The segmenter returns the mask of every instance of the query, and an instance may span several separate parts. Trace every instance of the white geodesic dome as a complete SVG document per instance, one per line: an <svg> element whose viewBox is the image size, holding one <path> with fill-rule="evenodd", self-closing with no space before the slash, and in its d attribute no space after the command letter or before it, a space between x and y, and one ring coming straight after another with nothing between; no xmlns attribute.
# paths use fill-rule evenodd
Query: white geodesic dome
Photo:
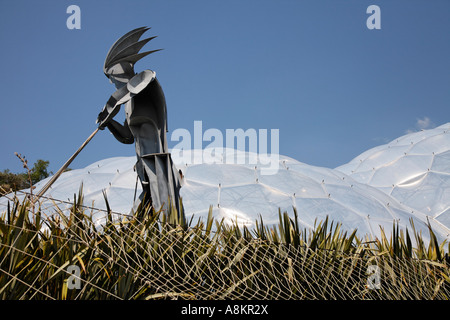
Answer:
<svg viewBox="0 0 450 320"><path fill-rule="evenodd" d="M219 151L215 149L213 160L205 155L213 154L210 150L189 150L172 152L174 164L183 171L184 178L181 190L186 215L205 218L211 205L216 219L224 219L228 224L236 221L241 225L253 226L260 215L266 225L278 223L278 211L287 212L293 217L293 207L297 208L300 225L313 228L315 220L323 220L327 215L332 220L343 223L343 228L349 231L357 229L359 235L380 236L380 225L388 234L396 220L402 228L410 227L410 218L414 219L416 229L421 231L426 240L428 234L427 221L441 239L450 238L449 181L450 136L448 124L437 128L407 135L395 140L389 144L369 150L349 163L336 169L311 166L281 155L275 157L278 170L267 175L267 157L242 151L226 149ZM134 169L136 157L118 157L99 161L87 167L63 173L45 195L49 200L42 199L41 205L51 213L56 203L60 208L68 208L79 188L83 184L84 203L97 209L106 209L103 192L107 195L111 209L117 213L130 214L134 199L142 192ZM96 210L94 219L100 224L106 212ZM35 194L46 183L46 179L36 185ZM0 198L0 206L6 207L7 197ZM230 153L235 160L230 163Z"/></svg>
<svg viewBox="0 0 450 320"><path fill-rule="evenodd" d="M293 217L293 207L297 208L300 225L313 228L316 218L319 222L329 216L330 219L341 222L346 230L358 229L359 235L380 236L380 225L388 234L392 229L394 220L403 228L410 227L410 219L413 218L417 229L422 231L426 240L428 233L427 224L428 220L435 231L439 234L441 239L449 237L449 226L436 221L430 216L402 204L393 197L376 188L358 181L337 170L307 165L285 156L279 156L279 171L272 175L262 175L257 166L221 164L203 164L179 165L186 177L182 190L182 194L187 215L194 214L198 216L206 217L209 205L213 206L214 216L229 223L235 221L252 227L260 214L267 225L278 223L278 212L289 212ZM198 154L201 150L188 151Z"/></svg>
<svg viewBox="0 0 450 320"><path fill-rule="evenodd" d="M435 128L405 135L387 144L368 150L355 158L347 164L336 168L361 183L375 187L395 199L401 204L410 208L415 212L419 212L426 215L436 224L441 224L450 229L450 122Z"/></svg>

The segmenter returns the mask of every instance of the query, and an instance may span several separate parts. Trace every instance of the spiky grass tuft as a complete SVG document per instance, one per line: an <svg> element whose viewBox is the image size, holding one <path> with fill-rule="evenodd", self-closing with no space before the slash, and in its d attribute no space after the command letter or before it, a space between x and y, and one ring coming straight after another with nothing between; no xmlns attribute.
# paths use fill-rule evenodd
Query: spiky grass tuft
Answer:
<svg viewBox="0 0 450 320"><path fill-rule="evenodd" d="M133 216L115 220L108 204L106 218L100 229L93 220L94 212L83 206L82 189L75 198L68 216L57 208L51 217L45 217L40 208L31 209L30 201L15 200L0 217L0 299L156 299L167 298L190 299L448 299L450 295L450 279L448 251L444 251L447 241L439 244L433 230L429 229L431 241L426 245L421 234L417 233L411 220L415 248L409 231L401 232L395 223L389 240L383 229L381 239L362 241L354 230L349 234L342 230L342 225L326 219L315 224L314 230L300 229L296 209L293 217L279 211L279 225L268 227L260 217L252 230L214 220L211 207L206 221L187 221L183 211L178 213L173 207L167 215L148 206L139 206ZM76 266L80 274L69 273L69 266ZM368 270L376 270L376 274L368 274ZM80 286L72 287L77 280ZM376 287L370 286L374 279Z"/></svg>

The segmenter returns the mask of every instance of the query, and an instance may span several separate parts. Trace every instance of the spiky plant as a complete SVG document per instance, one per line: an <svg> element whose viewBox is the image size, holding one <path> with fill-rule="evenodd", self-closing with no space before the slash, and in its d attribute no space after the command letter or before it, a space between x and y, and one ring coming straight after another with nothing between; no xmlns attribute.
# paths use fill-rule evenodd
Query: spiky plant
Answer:
<svg viewBox="0 0 450 320"><path fill-rule="evenodd" d="M411 221L416 247L412 245L412 236L407 230L405 234L395 225L389 241L383 230L381 239L364 241L357 236L356 230L347 235L340 224L327 219L316 223L312 230L300 228L296 209L293 217L279 211L279 225L266 226L261 217L253 230L214 220L211 207L206 220L187 220L183 212L176 212L172 207L166 215L148 206L141 205L132 216L124 216L120 219L115 218L106 198L107 207L106 218L100 227L93 220L96 211L83 206L82 189L74 200L68 215L56 206L52 216L46 217L40 208L36 208L34 216L29 202L16 200L0 216L0 299L158 299L167 298L190 299L447 299L450 295L450 279L448 255L444 250L446 242L439 244L430 227L430 241L427 246ZM375 266L379 277L376 289L367 286L372 275L367 273L370 266ZM77 266L80 271L77 275L69 273L69 266ZM81 285L74 289L71 283L77 279Z"/></svg>

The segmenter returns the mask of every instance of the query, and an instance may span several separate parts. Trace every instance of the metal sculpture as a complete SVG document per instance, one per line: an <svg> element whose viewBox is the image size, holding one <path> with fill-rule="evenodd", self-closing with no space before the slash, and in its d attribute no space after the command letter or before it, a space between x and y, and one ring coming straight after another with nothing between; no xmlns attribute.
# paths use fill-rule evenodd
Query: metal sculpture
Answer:
<svg viewBox="0 0 450 320"><path fill-rule="evenodd" d="M172 161L171 156L168 150L166 134L167 130L167 113L165 97L163 91L154 71L146 70L136 74L134 70L134 65L137 61L150 54L161 49L139 53L142 47L155 37L139 40L143 33L151 28L141 27L128 32L114 43L107 54L104 64L104 72L117 89L111 96L97 118L98 128L102 131L106 126L118 141L125 144L135 144L137 158L136 169L143 190L138 201L150 202L155 210L163 209L167 214L169 207L169 201L180 212L179 202L180 176ZM123 104L126 116L123 125L113 119L120 109Z"/></svg>

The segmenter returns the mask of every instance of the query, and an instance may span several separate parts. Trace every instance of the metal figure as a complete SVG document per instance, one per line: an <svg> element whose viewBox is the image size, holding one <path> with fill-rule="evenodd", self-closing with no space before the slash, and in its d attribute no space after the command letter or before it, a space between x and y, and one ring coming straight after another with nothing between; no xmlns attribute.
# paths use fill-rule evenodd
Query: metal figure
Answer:
<svg viewBox="0 0 450 320"><path fill-rule="evenodd" d="M168 150L166 134L167 130L167 113L165 96L153 70L145 70L136 74L134 70L134 65L138 60L161 49L139 53L142 47L155 37L139 40L143 33L150 29L146 27L141 27L128 32L114 43L107 54L104 64L104 73L115 85L117 90L113 93L97 118L98 127L102 130L107 127L117 140L125 144L130 144L134 142L137 156L136 170L142 185L143 190L138 201L150 201L156 211L162 208L167 213L169 208L168 204L169 199L180 215L179 200L180 176L172 161L171 156ZM123 103L126 116L123 125L112 119L119 111Z"/></svg>

